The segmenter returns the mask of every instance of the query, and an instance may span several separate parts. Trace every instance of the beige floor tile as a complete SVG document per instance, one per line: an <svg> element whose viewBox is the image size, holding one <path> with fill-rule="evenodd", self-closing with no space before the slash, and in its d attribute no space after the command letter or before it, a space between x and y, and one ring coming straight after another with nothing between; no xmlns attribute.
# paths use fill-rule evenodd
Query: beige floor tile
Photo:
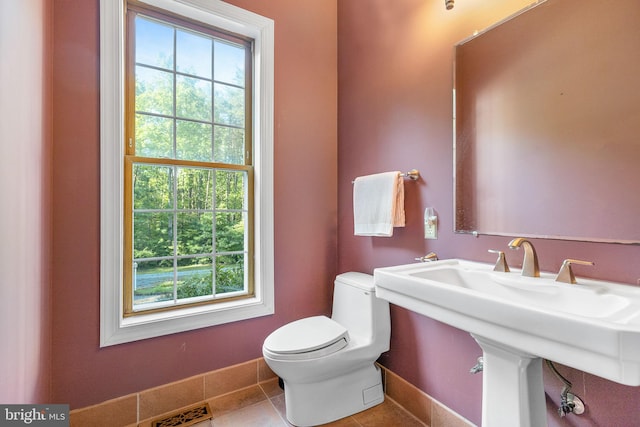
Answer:
<svg viewBox="0 0 640 427"><path fill-rule="evenodd" d="M361 425L365 427L387 427L391 426L414 427L424 427L428 425L420 421L394 402L390 400L386 399L383 403L363 412L353 415L353 418Z"/></svg>
<svg viewBox="0 0 640 427"><path fill-rule="evenodd" d="M287 425L275 409L267 399L263 401L223 415L219 417L214 417L213 422L213 427L284 427Z"/></svg>
<svg viewBox="0 0 640 427"><path fill-rule="evenodd" d="M284 393L279 393L268 399L260 387L256 386L208 400L214 415L214 419L199 423L194 427L294 427L286 419L286 409ZM370 409L336 421L322 425L321 427L425 427L426 425L413 416L390 398L386 398L385 402ZM470 427L458 418L451 418L446 412L446 407L437 413L438 427ZM149 423L141 424L142 427L150 427Z"/></svg>
<svg viewBox="0 0 640 427"><path fill-rule="evenodd" d="M322 427L362 427L362 423L361 425L355 418L351 416L352 417L347 417L330 423L324 424L323 423Z"/></svg>
<svg viewBox="0 0 640 427"><path fill-rule="evenodd" d="M383 403L365 411L353 415L330 423L324 424L320 427L389 427L393 426L412 427L424 427L427 425L422 423L390 399L386 399ZM286 421L286 410L284 393L275 397L271 398L271 402L282 418ZM292 426L292 424L286 422L286 426Z"/></svg>
<svg viewBox="0 0 640 427"><path fill-rule="evenodd" d="M152 419L178 409L205 401L209 403L214 419L200 422L194 427L293 427L286 419L286 405L284 391L278 386L278 379L263 361L259 359L249 362L163 386L83 409L71 411L70 427L114 427L118 426L136 427L136 405L139 405L140 427L150 427ZM385 370L385 402L368 410L322 426L327 427L389 427L393 426L410 427L470 427L472 424L453 413L400 377Z"/></svg>
<svg viewBox="0 0 640 427"><path fill-rule="evenodd" d="M230 412L237 411L260 402L269 400L258 384L238 391L207 400L211 408L214 418Z"/></svg>
<svg viewBox="0 0 640 427"><path fill-rule="evenodd" d="M270 402L279 414L284 421L285 419L285 425L292 426L288 421L286 417L286 413L285 398L284 392L274 396L270 398Z"/></svg>
<svg viewBox="0 0 640 427"><path fill-rule="evenodd" d="M278 382L278 378L277 377L270 380L262 382L259 385L267 397L270 398L277 396L284 393L284 390L280 386Z"/></svg>

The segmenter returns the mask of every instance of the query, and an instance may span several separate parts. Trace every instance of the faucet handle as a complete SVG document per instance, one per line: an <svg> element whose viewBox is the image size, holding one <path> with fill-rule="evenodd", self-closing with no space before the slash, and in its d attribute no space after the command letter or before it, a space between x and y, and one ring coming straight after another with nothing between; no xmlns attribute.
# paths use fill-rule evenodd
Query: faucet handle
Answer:
<svg viewBox="0 0 640 427"><path fill-rule="evenodd" d="M505 252L499 250L489 249L488 252L498 254L498 258L494 267L493 271L504 272L510 272L510 270L506 260L505 253Z"/></svg>
<svg viewBox="0 0 640 427"><path fill-rule="evenodd" d="M586 261L571 259L565 259L563 262L558 274L555 280L558 282L573 284L577 283L576 279L571 267L572 264L587 265L595 265L595 263L590 261Z"/></svg>
<svg viewBox="0 0 640 427"><path fill-rule="evenodd" d="M435 252L431 252L421 257L419 257L415 258L416 261L425 262L437 261L438 259L437 255Z"/></svg>

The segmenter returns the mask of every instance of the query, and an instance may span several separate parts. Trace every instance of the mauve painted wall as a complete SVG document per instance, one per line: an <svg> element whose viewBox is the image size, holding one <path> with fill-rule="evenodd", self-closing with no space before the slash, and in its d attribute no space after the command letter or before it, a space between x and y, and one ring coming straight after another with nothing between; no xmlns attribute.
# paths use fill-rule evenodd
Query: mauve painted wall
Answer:
<svg viewBox="0 0 640 427"><path fill-rule="evenodd" d="M49 264L51 239L50 234L50 143L50 47L51 11L48 0L25 0L18 2L0 1L0 130L0 198L2 205L0 212L0 301L4 302L0 315L0 402L4 404L47 402L49 397L51 341L50 326L50 275Z"/></svg>
<svg viewBox="0 0 640 427"><path fill-rule="evenodd" d="M337 262L337 11L336 1L316 0L277 0L262 2L235 0L230 2L273 19L275 23L275 247L276 315L100 349L99 347L99 31L99 0L54 0L53 119L53 246L52 401L70 404L73 409L204 372L261 357L261 344L268 333L284 323L306 316L328 313Z"/></svg>
<svg viewBox="0 0 640 427"><path fill-rule="evenodd" d="M477 237L453 234L452 99L452 56L455 43L527 6L531 0L499 0L488 2L458 0L453 11L446 11L441 0L369 0L363 8L363 0L339 0L338 5L339 75L339 195L338 272L353 270L371 273L375 267L414 262L413 258L435 250L442 259L455 257L491 262L495 259L486 249L507 247L508 237ZM384 365L475 423L481 420L481 375L470 375L468 371L482 351L467 333L397 307L392 307L392 349L380 359ZM396 229L392 238L353 237L352 181L356 176L390 170L406 170L418 168L423 176L419 182L405 182L407 227ZM545 385L550 403L548 411L549 426L637 426L640 419L640 388L623 386L565 367L559 367L574 384L574 390L587 403L587 414L560 419L556 412L560 389L559 381L545 372ZM640 247L619 245L547 240L534 240L543 270L557 271L564 257L596 261L596 267L579 269L578 275L635 284L640 275ZM439 215L439 240L424 240L422 236L422 211L429 206L434 207ZM520 266L522 253L506 253L511 265ZM634 183L626 183L631 191L637 191Z"/></svg>

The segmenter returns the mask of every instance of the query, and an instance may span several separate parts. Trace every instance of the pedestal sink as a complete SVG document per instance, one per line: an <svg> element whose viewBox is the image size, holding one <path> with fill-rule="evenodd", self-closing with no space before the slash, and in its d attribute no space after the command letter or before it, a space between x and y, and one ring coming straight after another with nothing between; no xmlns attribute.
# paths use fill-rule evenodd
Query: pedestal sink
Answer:
<svg viewBox="0 0 640 427"><path fill-rule="evenodd" d="M493 271L493 265L456 259L374 269L376 296L405 308L469 332L483 349L484 366L483 377L483 408L482 423L484 427L521 426L539 427L547 425L542 373L542 359L548 359L620 383L633 386L640 386L640 287L595 280L578 279L578 285L555 282L555 274L544 273L538 278L522 277L517 269L507 273Z"/></svg>

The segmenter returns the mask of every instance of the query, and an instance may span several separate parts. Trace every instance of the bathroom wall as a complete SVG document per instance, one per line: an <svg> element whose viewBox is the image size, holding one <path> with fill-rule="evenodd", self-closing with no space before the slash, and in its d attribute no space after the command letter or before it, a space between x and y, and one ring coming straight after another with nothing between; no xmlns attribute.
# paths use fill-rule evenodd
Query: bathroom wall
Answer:
<svg viewBox="0 0 640 427"><path fill-rule="evenodd" d="M453 10L447 11L442 0L369 0L364 8L362 0L340 0L338 4L339 80L339 159L338 272L353 270L371 273L375 267L413 262L415 257L434 251L442 258L456 257L491 262L495 256L486 252L489 248L506 249L509 238L453 234L452 81L452 56L455 43L529 5L531 0L497 0L489 2L457 0ZM480 424L482 376L467 373L482 351L467 333L397 307L392 307L392 349L380 358L383 364L433 397L475 423ZM356 176L390 170L405 170L419 168L423 179L405 184L406 228L395 230L392 238L353 237L352 181ZM640 417L640 388L623 386L565 367L559 368L574 383L574 390L587 403L587 413L581 417L571 416L561 420L556 412L561 387L559 381L545 372L545 386L548 396L549 426L635 425ZM640 276L640 247L609 244L543 240L534 240L542 270L557 271L564 258L575 258L595 261L596 267L579 270L578 276L608 279L634 285ZM422 213L429 206L435 207L439 217L439 240L423 240ZM521 265L521 253L507 253L510 265ZM619 183L636 192L635 183Z"/></svg>
<svg viewBox="0 0 640 427"><path fill-rule="evenodd" d="M16 403L36 403L48 400L50 381L50 291L49 250L51 242L50 233L50 121L50 48L51 10L48 0L25 0L18 2L0 2L0 135L0 198L2 206L0 210L0 301L4 302L0 315L0 402L7 404Z"/></svg>
<svg viewBox="0 0 640 427"><path fill-rule="evenodd" d="M337 262L337 10L336 1L316 0L297 1L275 0L264 2L233 0L229 2L275 20L275 269L276 315L100 349L99 347L99 220L99 0L53 0L53 185L52 362L52 401L70 404L73 409L260 357L262 343L267 334L282 324L299 318L328 312Z"/></svg>
<svg viewBox="0 0 640 427"><path fill-rule="evenodd" d="M0 156L0 195L10 208L0 211L0 297L7 302L0 315L0 385L0 402L60 402L77 408L259 357L262 340L272 329L291 320L329 311L333 275L348 270L371 272L375 267L409 262L433 249L443 258L454 257L491 261L487 248L505 248L508 238L459 236L452 233L451 66L453 43L527 5L531 0L457 1L454 11L445 11L442 0L367 0L365 8L361 0L316 0L228 1L276 20L275 178L276 194L276 315L108 348L99 349L99 0L25 0L0 3L0 135L5 155ZM387 367L477 424L480 419L481 377L467 374L481 350L466 333L394 306L392 349L380 359ZM406 183L407 226L389 239L352 236L351 180L356 176L386 170L415 168L421 169L423 180ZM559 421L550 406L550 426L632 425L640 418L639 389L622 386L561 366L587 404L588 414ZM596 267L580 274L634 284L640 275L640 246L535 240L543 270L555 271L564 257L596 260ZM433 205L440 216L439 240L422 240L422 209ZM546 388L555 403L561 386L552 378L546 378ZM510 262L517 266L521 259L508 253Z"/></svg>

